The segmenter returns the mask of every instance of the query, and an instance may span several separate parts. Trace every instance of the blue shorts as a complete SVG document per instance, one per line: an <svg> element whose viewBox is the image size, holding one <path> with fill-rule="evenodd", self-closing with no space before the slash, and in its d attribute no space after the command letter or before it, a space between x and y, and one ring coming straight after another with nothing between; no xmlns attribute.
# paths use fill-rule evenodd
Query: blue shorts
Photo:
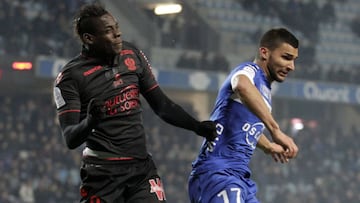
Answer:
<svg viewBox="0 0 360 203"><path fill-rule="evenodd" d="M205 173L199 174L191 175L189 179L188 190L191 203L259 203L256 197L257 188L255 182L248 178L243 177L229 170L223 171L210 171Z"/></svg>

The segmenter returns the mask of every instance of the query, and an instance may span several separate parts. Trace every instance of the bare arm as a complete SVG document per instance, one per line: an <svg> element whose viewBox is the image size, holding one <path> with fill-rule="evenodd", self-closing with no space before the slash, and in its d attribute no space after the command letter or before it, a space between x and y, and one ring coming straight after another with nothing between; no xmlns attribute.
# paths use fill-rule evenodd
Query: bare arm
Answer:
<svg viewBox="0 0 360 203"><path fill-rule="evenodd" d="M275 132L280 130L279 126L271 114L260 93L257 88L253 85L248 77L244 75L238 75L237 78L238 80L237 85L235 91L239 96L244 104L256 115L262 120L266 127L270 132L272 135L277 133L275 133Z"/></svg>
<svg viewBox="0 0 360 203"><path fill-rule="evenodd" d="M244 104L257 116L262 120L266 127L269 131L274 142L282 146L287 149L287 157L291 158L295 157L298 151L298 148L291 137L288 136L282 132L277 122L276 122L257 88L253 85L248 77L244 75L240 74L240 75L236 76L237 81L235 91L241 99Z"/></svg>
<svg viewBox="0 0 360 203"><path fill-rule="evenodd" d="M268 138L263 134L262 134L259 139L257 143L257 147L264 151L266 153L270 153L272 151L271 147L271 143L269 139L268 141ZM284 151L283 148L282 151Z"/></svg>

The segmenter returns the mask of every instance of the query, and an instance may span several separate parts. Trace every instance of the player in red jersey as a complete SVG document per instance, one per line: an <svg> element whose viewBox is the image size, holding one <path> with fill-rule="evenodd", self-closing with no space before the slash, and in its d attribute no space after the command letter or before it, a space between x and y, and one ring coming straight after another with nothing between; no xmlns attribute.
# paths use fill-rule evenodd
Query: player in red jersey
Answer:
<svg viewBox="0 0 360 203"><path fill-rule="evenodd" d="M217 137L215 125L212 121L200 122L191 116L166 96L160 88L152 73L150 65L143 52L130 43L122 40L119 26L114 16L98 4L90 4L81 8L75 19L75 29L80 38L83 45L81 54L68 62L58 75L54 85L54 97L62 132L68 148L74 149L84 144L83 155L83 163L81 169L81 202L112 203L121 203L125 202L140 203L166 202L166 198L161 181L151 156L147 152L140 97L142 95L157 115L165 121L175 126L193 131L211 141Z"/></svg>

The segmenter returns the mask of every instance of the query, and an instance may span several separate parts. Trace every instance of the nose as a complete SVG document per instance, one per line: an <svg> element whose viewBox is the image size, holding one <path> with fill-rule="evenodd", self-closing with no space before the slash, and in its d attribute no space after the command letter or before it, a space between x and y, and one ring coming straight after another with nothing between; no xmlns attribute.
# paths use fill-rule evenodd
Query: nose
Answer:
<svg viewBox="0 0 360 203"><path fill-rule="evenodd" d="M295 69L295 62L294 61L290 61L292 62L287 66L288 70L294 71Z"/></svg>
<svg viewBox="0 0 360 203"><path fill-rule="evenodd" d="M122 33L118 30L117 29L114 33L114 36L117 38L121 37Z"/></svg>

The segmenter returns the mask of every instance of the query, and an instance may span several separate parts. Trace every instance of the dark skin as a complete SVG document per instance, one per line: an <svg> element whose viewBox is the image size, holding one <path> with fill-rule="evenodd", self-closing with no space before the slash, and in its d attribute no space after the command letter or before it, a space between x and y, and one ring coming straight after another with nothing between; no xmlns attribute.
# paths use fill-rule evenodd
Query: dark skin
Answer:
<svg viewBox="0 0 360 203"><path fill-rule="evenodd" d="M81 39L84 45L88 50L89 57L101 58L111 60L122 51L122 43L121 32L117 22L113 16L107 13L98 18L93 18L92 24L94 26L92 30L97 30L92 33L87 32L81 35ZM205 137L210 140L213 140L217 136L215 126L212 122L208 121L199 122L184 111L181 107L174 103L163 93L159 87L157 87L143 95L156 114L160 116L165 121L178 127L194 131L199 135ZM61 123L66 139L67 144L70 149L74 149L87 140L87 137L90 133L92 124L94 121L91 111L87 118L78 123L79 117L79 113L68 113L62 116ZM172 112L177 112L177 117L173 116Z"/></svg>
<svg viewBox="0 0 360 203"><path fill-rule="evenodd" d="M122 34L120 30L117 22L114 17L110 14L106 14L98 18L93 20L97 29L97 33L85 33L80 37L84 43L95 55L104 57L113 56L119 53L122 49L122 40L121 36Z"/></svg>

